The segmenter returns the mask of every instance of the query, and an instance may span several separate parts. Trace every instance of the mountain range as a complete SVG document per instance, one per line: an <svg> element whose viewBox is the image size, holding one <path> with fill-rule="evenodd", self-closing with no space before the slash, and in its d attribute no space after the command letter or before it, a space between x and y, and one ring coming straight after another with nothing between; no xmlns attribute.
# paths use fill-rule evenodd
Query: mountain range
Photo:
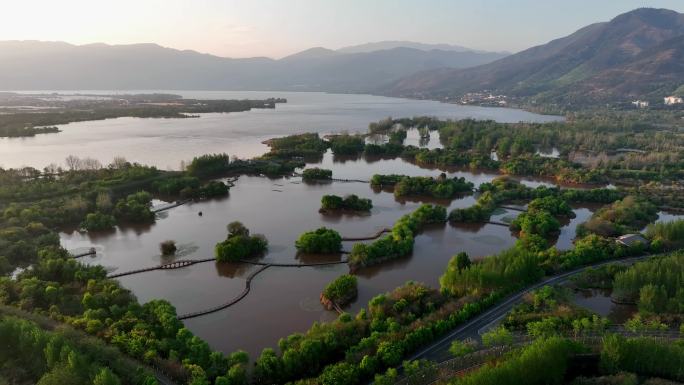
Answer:
<svg viewBox="0 0 684 385"><path fill-rule="evenodd" d="M515 98L522 98L532 103L581 107L596 103L623 102L637 98L663 101L662 97L674 92L684 84L684 14L664 9L641 8L618 16L611 21L589 25L568 36L534 47L487 64L464 69L437 69L423 71L398 80L376 92L390 95L442 99L457 98L469 92L489 92Z"/></svg>
<svg viewBox="0 0 684 385"><path fill-rule="evenodd" d="M22 41L0 41L0 84L4 90L98 90L156 89L231 90L286 90L348 92L368 92L416 72L439 68L463 68L487 63L503 57L507 54L477 51L455 46L436 46L407 42L382 42L336 50L317 47L277 60L262 57L239 59L225 58L186 50L182 51L153 44L116 45L96 44L78 46L60 42Z"/></svg>
<svg viewBox="0 0 684 385"><path fill-rule="evenodd" d="M514 54L478 51L455 45L391 41L368 43L334 50L316 47L277 60L261 57L239 59L225 58L193 51L166 48L153 44L117 45L95 44L77 46L61 42L17 41L0 42L0 86L6 90L133 90L137 89L220 90L281 90L365 93L444 100L457 100L470 93L503 95L524 105L561 106L565 108L579 108L608 103L620 104L637 99L656 101L672 93L684 94L684 14L664 9L641 8L620 15L609 21L589 25L569 35Z"/></svg>

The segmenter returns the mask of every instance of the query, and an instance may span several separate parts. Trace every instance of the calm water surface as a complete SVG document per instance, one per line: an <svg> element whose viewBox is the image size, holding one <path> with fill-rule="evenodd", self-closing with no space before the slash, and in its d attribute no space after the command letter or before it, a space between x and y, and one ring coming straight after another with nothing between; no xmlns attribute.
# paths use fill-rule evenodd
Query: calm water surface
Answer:
<svg viewBox="0 0 684 385"><path fill-rule="evenodd" d="M456 105L436 102L362 95L292 92L130 91L134 93L162 92L179 94L187 98L212 99L261 99L273 97L288 98L288 104L278 104L275 109L256 109L252 111L222 114L202 114L200 118L184 119L156 119L122 118L99 121L73 123L59 126L62 132L54 134L44 134L29 138L0 138L0 167L32 166L41 168L51 163L63 164L68 155L97 158L105 165L116 156L123 156L130 161L156 166L163 169L179 169L181 160L189 160L198 155L210 153L226 153L244 158L263 154L268 148L260 142L273 137L308 132L328 133L339 132L366 132L369 123L388 117L432 116L442 118L459 119L463 118L492 119L503 122L533 121L538 122L559 120L559 117L539 115L520 110ZM112 94L112 91L83 91L89 94ZM406 142L418 141L417 137Z"/></svg>
<svg viewBox="0 0 684 385"><path fill-rule="evenodd" d="M11 166L28 164L38 166L61 160L69 154L95 157L105 162L117 155L163 168L177 168L182 160L199 154L221 152L246 157L263 154L268 149L260 142L268 138L300 132L366 131L368 123L389 116L397 117L427 115L443 118L484 118L502 121L544 121L557 119L516 110L468 107L429 102L360 95L342 95L315 93L241 92L181 92L187 98L249 98L286 97L289 102L274 109L226 114L207 114L198 119L141 119L127 118L64 125L62 133L25 139L0 140L0 164ZM214 245L226 237L226 224L232 221L241 221L254 233L264 234L269 239L269 251L262 261L295 263L340 260L342 256L297 255L294 242L301 233L323 226L333 228L348 237L366 236L393 224L402 216L416 209L422 202L415 199L396 199L391 192L373 190L368 183L347 183L305 184L297 177L276 179L242 176L226 198L187 204L159 214L156 223L148 226L122 227L104 234L85 234L73 231L61 233L62 244L71 251L95 246L98 256L83 258L83 262L101 264L111 271L125 271L171 261L159 254L159 242L174 239L179 246L178 258L204 258L212 256ZM264 347L275 347L279 338L308 329L313 322L335 319L336 313L325 311L319 303L319 295L327 283L349 270L345 263L335 266L291 268L271 267L253 279L251 292L243 301L224 311L184 321L192 331L223 352L245 349L254 359ZM438 280L452 255L464 250L474 259L493 254L513 245L516 239L506 226L487 225L433 226L417 236L413 256L359 271L359 297L347 310L354 312L365 306L370 298L413 279L438 288ZM169 300L181 314L215 306L231 299L244 289L245 278L256 268L247 265L209 262L177 270L156 271L119 278L122 284L133 291L142 303L159 297ZM308 165L333 169L334 178L368 180L374 173L437 176L442 170L450 176L463 176L477 185L490 181L499 175L452 169L426 169L399 159L389 160L339 159L328 152L319 162ZM321 196L327 194L353 194L374 200L371 215L350 215L328 216L318 213ZM416 130L410 130L405 143L430 148L440 147L438 133L431 133L429 142L421 139ZM451 208L472 206L476 196L465 196L456 199L433 202ZM507 221L518 215L517 211L502 210L496 213L494 221ZM550 185L549 180L521 179L523 183L531 186ZM344 242L344 249L350 250L354 242Z"/></svg>
<svg viewBox="0 0 684 385"><path fill-rule="evenodd" d="M324 226L332 228L349 237L366 236L391 225L403 215L415 210L422 202L415 199L398 199L390 192L373 190L368 183L350 182L307 184L297 177L273 179L241 176L226 198L187 204L159 214L157 222L149 226L116 229L110 233L93 235L76 232L61 233L63 245L71 251L93 246L98 250L97 256L82 261L104 265L111 271L123 271L156 265L170 260L159 255L159 242L174 239L180 246L178 258L203 258L212 256L214 245L226 237L226 223L241 220L252 232L266 234L271 248L262 261L297 263L339 260L341 255L327 256L298 255L293 243L302 232ZM319 292L335 277L348 272L347 266L342 264L329 267L269 268L255 278L250 294L235 306L217 313L184 321L193 332L207 340L215 348L225 352L243 348L255 358L263 348L275 346L278 339L293 332L306 330L314 321L335 319L336 314L324 310L318 300ZM347 310L354 312L365 306L373 296L393 289L410 279L438 287L438 280L452 255L464 250L475 260L512 246L516 239L507 227L494 225L446 225L428 228L417 236L413 256L358 271L359 297ZM208 308L227 301L242 291L245 278L255 267L245 265L209 262L177 270L151 272L119 278L123 285L129 288L144 302L157 298L167 299L182 313ZM376 172L436 176L441 171L423 169L399 159L367 163L363 160L338 161L328 152L316 166L330 167L337 178L367 179ZM327 194L353 194L374 200L371 215L323 215L318 212L321 196ZM477 184L490 181L498 175L457 170L446 172L451 176L463 176ZM477 198L471 195L451 200L432 201L450 208L472 206ZM569 241L574 232L566 229L592 212L578 207L576 219L563 228L559 243ZM518 215L518 211L500 210L492 220L506 222ZM534 186L549 182L530 179L521 182ZM354 242L344 242L344 249L350 250Z"/></svg>
<svg viewBox="0 0 684 385"><path fill-rule="evenodd" d="M591 290L580 290L576 292L573 301L577 305L585 308L603 317L606 317L612 324L622 324L631 318L637 311L636 305L617 304L611 301L610 290L589 289Z"/></svg>

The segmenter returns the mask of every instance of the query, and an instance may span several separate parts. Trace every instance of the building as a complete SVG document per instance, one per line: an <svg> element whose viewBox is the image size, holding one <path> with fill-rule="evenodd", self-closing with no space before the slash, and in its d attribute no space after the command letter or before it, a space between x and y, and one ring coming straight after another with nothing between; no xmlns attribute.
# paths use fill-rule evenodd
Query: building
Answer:
<svg viewBox="0 0 684 385"><path fill-rule="evenodd" d="M684 103L684 101L682 97L674 96L669 96L664 98L664 104L667 105L671 105L680 104Z"/></svg>
<svg viewBox="0 0 684 385"><path fill-rule="evenodd" d="M639 100L637 100L632 102L632 104L636 106L638 108L645 108L649 107L649 102L647 101Z"/></svg>
<svg viewBox="0 0 684 385"><path fill-rule="evenodd" d="M644 245L648 245L649 241L640 234L627 234L617 238L616 242L625 246L630 247L635 245L638 243L640 243Z"/></svg>

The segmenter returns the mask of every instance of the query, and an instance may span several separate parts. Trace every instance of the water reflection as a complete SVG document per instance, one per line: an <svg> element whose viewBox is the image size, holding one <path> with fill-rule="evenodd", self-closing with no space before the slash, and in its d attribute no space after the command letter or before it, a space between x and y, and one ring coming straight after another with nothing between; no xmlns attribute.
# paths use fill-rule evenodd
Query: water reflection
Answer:
<svg viewBox="0 0 684 385"><path fill-rule="evenodd" d="M265 234L269 241L269 251L260 261L279 263L313 263L341 261L344 255L314 255L297 253L294 243L301 233L323 226L333 228L346 237L364 237L391 226L402 216L414 211L425 199L396 199L391 191L373 190L368 183L302 183L300 178L269 178L241 176L225 199L189 203L169 210L155 224L142 229L123 227L108 235L91 235L72 231L61 233L62 243L68 249L95 246L99 252L96 257L82 259L87 263L101 264L114 272L152 266L171 260L160 256L159 243L171 238L180 246L177 258L206 258L213 255L214 244L226 238L226 223L241 220L252 232ZM333 319L337 314L324 310L318 303L318 296L328 282L349 270L346 264L321 267L283 268L271 267L256 277L249 295L235 306L217 313L184 321L193 332L204 338L216 349L226 352L241 348L254 357L265 347L275 346L279 338L297 331L306 331L313 321ZM464 250L475 260L513 246L516 240L508 227L489 224L450 224L427 228L416 237L413 255L358 271L359 296L347 309L354 312L365 306L372 297L413 280L437 287L439 279L451 257ZM157 271L120 278L122 284L133 291L143 303L155 298L168 299L181 314L222 304L244 290L244 278L256 269L252 265L208 262L176 270ZM336 164L328 152L320 162L333 169L335 177L368 177L376 172L424 176L437 174L400 160L385 160L371 165L359 159ZM319 213L320 199L325 194L352 195L374 200L370 215L324 215ZM469 207L476 202L476 194L449 200L428 200L449 209ZM462 176L476 184L493 179L498 175L459 170L450 173L451 177ZM492 220L506 222L519 215L520 211L504 209L496 211ZM343 242L343 248L349 251L355 242ZM559 242L566 240L562 230ZM530 180L532 184L549 182Z"/></svg>
<svg viewBox="0 0 684 385"><path fill-rule="evenodd" d="M637 310L635 305L617 304L611 301L610 290L589 289L591 290L577 290L573 299L574 303L608 319L612 324L622 324L631 318Z"/></svg>
<svg viewBox="0 0 684 385"><path fill-rule="evenodd" d="M74 123L58 126L62 132L55 134L38 135L30 138L0 138L0 167L33 166L40 169L54 162L62 162L70 154L97 159L107 165L118 155L132 161L156 166L162 169L179 169L182 160L187 161L198 155L223 152L243 158L258 156L269 150L263 141L274 137L306 132L317 132L322 134L339 133L344 131L365 133L369 123L391 116L395 118L418 116L432 116L443 119L493 119L500 122L541 122L562 120L562 117L540 115L520 110L456 105L424 100L414 100L365 95L350 95L308 92L154 91L130 91L152 93L157 92L179 94L187 98L212 99L286 98L288 103L280 104L274 109L261 109L244 112L200 114L198 119L153 119L123 118ZM113 91L89 91L87 93L109 93ZM430 145L437 142L431 138Z"/></svg>

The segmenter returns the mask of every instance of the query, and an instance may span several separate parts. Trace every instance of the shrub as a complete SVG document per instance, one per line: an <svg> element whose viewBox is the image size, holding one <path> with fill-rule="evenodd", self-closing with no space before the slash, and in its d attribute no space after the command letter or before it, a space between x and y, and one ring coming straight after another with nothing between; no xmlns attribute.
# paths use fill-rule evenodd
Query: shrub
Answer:
<svg viewBox="0 0 684 385"><path fill-rule="evenodd" d="M303 180L307 181L324 180L332 180L332 170L317 168L308 168L303 171L302 176Z"/></svg>
<svg viewBox="0 0 684 385"><path fill-rule="evenodd" d="M303 233L295 243L296 248L301 252L310 253L337 253L342 249L341 236L334 230L322 227L314 231Z"/></svg>
<svg viewBox="0 0 684 385"><path fill-rule="evenodd" d="M512 221L510 227L516 231L520 231L522 237L529 235L538 235L545 238L558 233L560 230L560 222L552 216L548 211L529 211L529 210L521 214Z"/></svg>
<svg viewBox="0 0 684 385"><path fill-rule="evenodd" d="M328 143L320 138L317 133L307 133L272 139L266 143L272 148L267 157L289 158L296 157L319 157L328 149Z"/></svg>
<svg viewBox="0 0 684 385"><path fill-rule="evenodd" d="M447 178L446 174L441 174L438 178L424 177L403 177L394 185L394 193L396 197L405 196L426 196L445 199L454 197L460 194L472 191L474 184L462 178Z"/></svg>
<svg viewBox="0 0 684 385"><path fill-rule="evenodd" d="M548 339L540 339L508 356L502 361L496 364L487 364L482 368L455 380L451 384L460 385L499 385L516 384L537 385L562 384L569 362L569 358L579 350L577 346L569 340L558 338L550 338Z"/></svg>
<svg viewBox="0 0 684 385"><path fill-rule="evenodd" d="M233 222L228 225L229 233L227 239L216 244L215 249L215 254L216 258L219 262L232 261L237 261L260 256L264 254L268 248L268 243L265 237L259 234L252 236L249 235L249 230L239 222Z"/></svg>
<svg viewBox="0 0 684 385"><path fill-rule="evenodd" d="M363 136L343 134L344 135L336 135L329 138L329 142L331 143L331 148L334 154L339 155L357 155L361 153L364 149L365 141Z"/></svg>
<svg viewBox="0 0 684 385"><path fill-rule="evenodd" d="M601 368L608 373L616 373L620 371L629 371L639 375L665 378L677 381L684 381L684 348L681 344L662 341L650 338L627 338L617 335L609 335L604 337L600 363Z"/></svg>
<svg viewBox="0 0 684 385"><path fill-rule="evenodd" d="M228 170L230 166L230 159L228 155L224 153L220 154L211 154L195 157L187 167L187 172L192 175L197 176L207 176L219 174Z"/></svg>
<svg viewBox="0 0 684 385"><path fill-rule="evenodd" d="M674 221L657 223L648 225L646 232L646 236L653 241L652 244L658 242L662 247L666 247L672 249L684 246L684 220L679 219Z"/></svg>
<svg viewBox="0 0 684 385"><path fill-rule="evenodd" d="M154 221L155 217L154 213L150 210L151 206L151 195L144 191L142 191L137 193L128 195L126 198L118 201L114 209L114 216L119 220L129 221L131 222L142 223Z"/></svg>
<svg viewBox="0 0 684 385"><path fill-rule="evenodd" d="M167 240L160 243L160 250L163 256L174 255L177 250L176 246L175 241L171 240Z"/></svg>
<svg viewBox="0 0 684 385"><path fill-rule="evenodd" d="M459 340L454 340L450 346L449 350L450 354L454 357L460 357L468 354L474 352L477 344L473 339L467 339L463 341Z"/></svg>
<svg viewBox="0 0 684 385"><path fill-rule="evenodd" d="M228 185L221 181L211 181L206 184L199 189L199 195L204 198L208 198L227 195L229 191Z"/></svg>
<svg viewBox="0 0 684 385"><path fill-rule="evenodd" d="M328 299L333 301L339 305L343 305L349 302L357 296L357 278L352 275L346 274L337 278L326 286L322 294Z"/></svg>
<svg viewBox="0 0 684 385"><path fill-rule="evenodd" d="M401 180L405 176L396 174L386 175L376 174L372 176L370 181L371 185L376 186L393 186Z"/></svg>
<svg viewBox="0 0 684 385"><path fill-rule="evenodd" d="M89 213L81 224L81 227L89 231L99 231L112 229L115 226L116 222L115 218L111 215L98 212L93 213Z"/></svg>
<svg viewBox="0 0 684 385"><path fill-rule="evenodd" d="M446 209L438 205L430 205L424 204L410 214L405 215L393 226L391 234L377 240L370 244L357 243L352 248L349 260L349 264L353 268L375 264L385 260L403 257L411 253L413 249L414 239L415 234L428 224L443 223L446 221Z"/></svg>
<svg viewBox="0 0 684 385"><path fill-rule="evenodd" d="M482 339L483 345L488 347L502 345L511 345L513 342L513 337L510 331L509 331L504 327L500 326L491 330L487 332L482 335Z"/></svg>
<svg viewBox="0 0 684 385"><path fill-rule="evenodd" d="M324 195L321 200L321 210L339 210L362 211L370 211L372 208L372 201L369 199L363 199L354 194L352 194L343 198L335 195Z"/></svg>

